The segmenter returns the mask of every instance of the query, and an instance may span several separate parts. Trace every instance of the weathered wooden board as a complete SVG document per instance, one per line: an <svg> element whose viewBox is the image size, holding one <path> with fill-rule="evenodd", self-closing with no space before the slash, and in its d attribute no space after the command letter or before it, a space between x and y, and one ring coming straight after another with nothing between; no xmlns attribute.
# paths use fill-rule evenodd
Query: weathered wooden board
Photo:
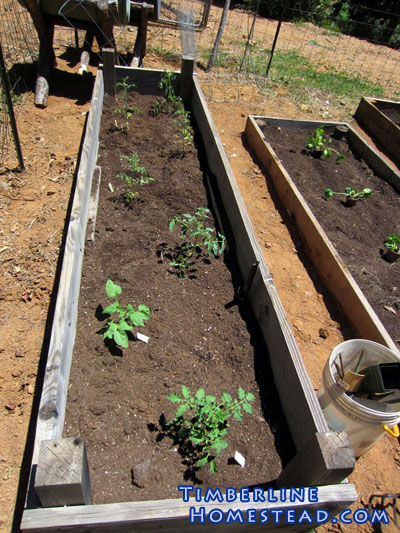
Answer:
<svg viewBox="0 0 400 533"><path fill-rule="evenodd" d="M375 99L363 97L360 102L355 113L354 117L362 127L373 139L377 143L378 147L392 159L396 165L400 167L400 127L391 120L382 112L386 109L397 109L400 116L400 102L388 100Z"/></svg>
<svg viewBox="0 0 400 533"><path fill-rule="evenodd" d="M246 135L249 145L254 151L257 157L270 176L279 195L287 209L295 216L297 226L307 248L307 252L325 286L339 302L348 319L362 338L369 339L383 344L396 351L397 347L373 310L355 281L306 203L272 148L266 140L258 124L265 120L272 121L279 125L300 128L315 128L322 124L327 131L338 123L298 121L249 116L246 126ZM353 146L357 147L361 143L363 147L363 158L367 159L367 147L360 137L349 127L349 139L353 139ZM384 164L377 154L371 153L368 162L373 161ZM388 178L396 180L396 175L390 172Z"/></svg>
<svg viewBox="0 0 400 533"><path fill-rule="evenodd" d="M28 533L52 531L79 532L89 531L98 533L144 531L148 533L162 531L178 531L182 533L197 531L207 533L218 531L227 531L231 533L265 531L285 531L298 532L309 531L311 526L307 523L289 525L283 516L279 524L274 524L271 514L268 523L249 524L246 520L246 511L253 508L258 512L265 509L270 510L276 508L282 509L284 513L289 509L294 509L297 517L303 509L307 509L313 518L317 509L327 509L332 517L341 509L351 506L356 496L354 485L346 483L339 485L318 487L318 503L312 502L307 498L301 503L282 502L278 507L272 503L268 503L268 497L265 492L266 503L197 503L191 497L187 503L180 500L166 500L98 505L63 507L48 509L25 510L22 530ZM199 521L191 525L188 518L190 507L194 507L198 512L200 507L204 507L206 516L214 509L220 509L225 514L231 509L243 511L245 523L212 524L206 519L203 525ZM273 496L279 499L280 491L274 491ZM340 493L340 503L337 502Z"/></svg>
<svg viewBox="0 0 400 533"><path fill-rule="evenodd" d="M350 473L354 465L354 457L345 434L330 433L311 384L295 341L242 200L235 180L196 78L190 83L186 75L183 84L186 94L191 96L191 107L206 148L208 162L217 184L231 225L242 275L245 280L253 264L258 262L257 272L247 296L260 322L268 346L277 386L298 453L282 474L287 486L316 485L320 482L326 486L318 487L320 499L317 505L302 501L300 509L327 508L334 514L346 507L357 498L354 486L340 482ZM66 395L76 319L76 308L89 200L96 160L99 126L104 93L102 74L99 70L95 86L76 189L78 196L74 199L67 241L71 243L66 253L74 257L64 259L63 271L65 280L60 284L48 363L44 386L32 465L32 473L36 468L41 440L58 439L61 435L65 409ZM35 508L33 497L28 499L28 504L23 516L21 531L48 531L58 529L70 531L157 531L161 529L186 531L198 527L189 523L189 506L180 499L161 501L66 507L49 509ZM116 81L128 77L129 83L135 83L137 91L149 94L160 94L158 83L162 75L162 71L116 67ZM268 524L253 526L269 530L302 531L309 530L309 524L287 524L286 520L277 527L271 520ZM248 524L218 524L218 530L251 531ZM229 509L229 504L205 504L206 513L214 507ZM215 531L215 524L197 525L204 531ZM299 470L298 465L307 457L308 468ZM181 80L178 72L175 84L179 87ZM68 316L66 325L62 320L62 316Z"/></svg>
<svg viewBox="0 0 400 533"><path fill-rule="evenodd" d="M87 121L85 138L82 149L66 241L51 335L45 376L38 415L33 463L37 463L40 444L42 440L58 439L62 436L69 376L75 333L82 263L92 179L97 158L97 140L100 124L101 115L91 110ZM101 72L96 81L93 95L95 99L102 102L103 86Z"/></svg>
<svg viewBox="0 0 400 533"><path fill-rule="evenodd" d="M290 327L284 310L278 295L241 196L237 183L230 166L200 88L195 80L195 88L192 99L192 109L204 141L210 168L214 174L235 239L237 256L243 279L247 278L248 273L253 264L258 262L259 266L248 297L262 330L269 350L270 359L281 401L292 436L298 451L303 449L313 434L329 431ZM312 458L309 465L312 472Z"/></svg>

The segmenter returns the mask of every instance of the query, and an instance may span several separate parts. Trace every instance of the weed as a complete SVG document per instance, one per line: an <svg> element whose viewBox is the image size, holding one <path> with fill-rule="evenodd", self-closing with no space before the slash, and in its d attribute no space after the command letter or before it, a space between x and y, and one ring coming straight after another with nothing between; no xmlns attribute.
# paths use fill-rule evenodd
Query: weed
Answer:
<svg viewBox="0 0 400 533"><path fill-rule="evenodd" d="M114 303L108 306L103 310L103 314L109 315L114 314L118 314L118 321L109 320L107 323L107 328L104 334L104 338L111 338L119 347L128 348L129 342L127 331L131 331L134 326L145 326L145 321L150 318L150 312L147 306L140 304L136 311L131 304L127 304L126 308L121 305L116 298L122 293L122 288L109 279L106 283L106 290L108 297L115 299Z"/></svg>
<svg viewBox="0 0 400 533"><path fill-rule="evenodd" d="M314 154L320 152L325 157L331 157L333 151L337 156L336 162L339 162L343 160L345 156L329 146L332 141L324 137L324 128L321 126L314 130L313 134L309 136L306 144L306 148Z"/></svg>
<svg viewBox="0 0 400 533"><path fill-rule="evenodd" d="M238 399L234 399L226 392L221 395L219 401L215 396L206 394L203 388L198 389L193 398L188 387L182 385L182 397L178 394L174 393L168 396L169 401L179 404L174 419L167 424L175 427L178 431L178 437L180 441L189 440L193 445L197 453L196 466L201 467L208 464L211 472L217 472L217 467L214 456L219 457L222 450L228 446L227 441L223 438L227 433L229 425L228 420L231 416L240 421L243 419L242 411L249 414L253 413L251 403L256 397L251 393L246 393L242 387L238 387ZM191 411L193 416L189 419L183 416ZM211 454L211 450L215 451L215 456Z"/></svg>
<svg viewBox="0 0 400 533"><path fill-rule="evenodd" d="M180 225L180 233L179 237L183 242L179 249L174 261L169 264L177 268L179 277L185 278L192 264L192 260L197 249L203 246L207 248L208 254L217 257L225 251L226 243L226 238L220 233L214 234L214 230L210 227L206 226L206 222L209 217L209 208L199 207L194 215L188 214L187 213L180 216L175 216L169 223L169 228L172 233L176 225Z"/></svg>

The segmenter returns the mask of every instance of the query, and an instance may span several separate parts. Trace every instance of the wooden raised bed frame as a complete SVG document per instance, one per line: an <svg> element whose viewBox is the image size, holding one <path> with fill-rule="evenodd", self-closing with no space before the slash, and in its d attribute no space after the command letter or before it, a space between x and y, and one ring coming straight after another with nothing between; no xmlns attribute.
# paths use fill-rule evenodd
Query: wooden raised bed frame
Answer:
<svg viewBox="0 0 400 533"><path fill-rule="evenodd" d="M384 160L353 130L349 124L321 121L294 120L259 116L249 116L246 125L246 137L250 147L270 177L280 198L285 206L295 217L297 227L304 243L308 254L325 286L339 303L347 317L361 338L368 339L385 345L397 352L397 347L345 265L274 151L266 139L259 126L264 122L269 122L282 127L297 129L314 129L322 125L327 133L331 133L339 125L345 125L349 128L347 139L352 148L374 171L380 177L393 185L396 190L400 193L400 174L386 164Z"/></svg>
<svg viewBox="0 0 400 533"><path fill-rule="evenodd" d="M192 75L190 61L184 61L181 74L176 73L183 98L188 102L204 142L209 166L220 192L236 243L238 262L245 281L254 264L258 265L252 284L247 296L260 325L269 350L274 377L297 454L284 469L276 482L278 487L297 487L318 486L319 503L269 503L235 504L234 508L245 510L250 507L257 509L286 508L308 509L312 515L318 507L328 509L333 516L356 500L357 494L353 485L343 481L354 467L354 455L346 433L335 433L330 431L323 415L260 248L240 194L196 77ZM41 441L62 438L69 374L74 340L82 260L88 218L92 217L91 201L92 177L98 178L100 171L96 164L99 131L104 90L103 74L100 70L97 75L81 157L69 226L50 343L45 377L38 416L31 474L33 487ZM68 531L151 531L166 530L213 532L215 525L189 524L188 514L192 501L185 503L180 499L96 505L86 505L44 508L40 507L35 490L30 488L20 530L27 532L61 530ZM140 92L159 94L158 83L163 71L116 67L115 71L106 73L105 78L121 80L127 76ZM272 530L280 527L287 531L309 531L311 524L286 524L285 519L276 527L271 520L267 524L250 526L246 524L217 525L219 531L250 531L257 529ZM203 503L207 512L216 507L227 511L233 504Z"/></svg>
<svg viewBox="0 0 400 533"><path fill-rule="evenodd" d="M400 102L389 100L376 99L363 97L360 102L355 113L354 117L363 129L371 136L383 153L390 157L396 165L400 168L400 128L382 112L386 109L397 109L400 116Z"/></svg>

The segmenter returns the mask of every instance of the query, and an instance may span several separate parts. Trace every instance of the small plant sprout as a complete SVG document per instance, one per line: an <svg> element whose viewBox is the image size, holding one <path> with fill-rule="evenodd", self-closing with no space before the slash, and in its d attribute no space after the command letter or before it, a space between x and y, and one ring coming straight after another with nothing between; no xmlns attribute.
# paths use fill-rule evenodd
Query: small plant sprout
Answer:
<svg viewBox="0 0 400 533"><path fill-rule="evenodd" d="M125 202L128 206L140 193L133 191L133 187L137 185L142 186L156 180L149 176L145 167L140 164L140 159L137 153L135 152L130 156L122 156L122 159L128 161L128 170L129 174L125 172L118 173L117 177L123 180L126 187L126 191L123 194Z"/></svg>
<svg viewBox="0 0 400 533"><path fill-rule="evenodd" d="M177 76L172 72L168 71L164 71L160 81L158 85L160 89L164 89L164 95L167 102L168 108L168 113L171 112L171 107L174 107L179 97L176 96L174 91L173 84Z"/></svg>
<svg viewBox="0 0 400 533"><path fill-rule="evenodd" d="M183 151L184 153L187 145L191 145L193 142L193 136L191 127L190 122L190 112L185 110L182 100L178 98L177 108L174 114L178 119L174 121L178 126L182 135Z"/></svg>
<svg viewBox="0 0 400 533"><path fill-rule="evenodd" d="M115 299L114 303L108 306L103 310L103 314L108 315L117 314L118 319L114 320L110 319L107 323L107 328L104 334L104 338L112 339L117 345L128 349L129 341L127 332L132 330L134 326L145 326L145 322L150 318L150 312L147 306L140 304L136 311L131 303L124 307L118 302L117 298L122 292L122 288L109 279L106 283L106 293L109 298Z"/></svg>
<svg viewBox="0 0 400 533"><path fill-rule="evenodd" d="M192 260L198 248L206 247L209 255L214 255L216 258L224 252L226 245L226 238L220 233L215 234L211 227L206 226L206 222L209 218L209 208L199 207L194 215L186 213L175 217L169 221L169 229L172 233L176 225L180 226L180 232L179 237L183 242L179 249L174 261L169 264L177 268L179 277L185 278L192 264Z"/></svg>
<svg viewBox="0 0 400 533"><path fill-rule="evenodd" d="M115 124L116 128L124 131L129 131L129 124L128 120L132 117L133 113L139 114L140 113L139 109L135 106L130 105L128 101L128 94L130 90L136 87L136 85L128 83L128 77L125 77L122 82L118 82L117 86L121 88L121 93L122 107L114 109L114 114L120 114L124 116L125 120L125 125L121 127L115 119Z"/></svg>
<svg viewBox="0 0 400 533"><path fill-rule="evenodd" d="M242 421L244 413L253 414L251 403L256 397L250 392L246 393L243 388L239 386L237 399L233 399L231 395L225 392L217 400L216 396L206 394L205 389L199 388L193 397L189 389L184 384L181 389L182 395L174 393L167 397L173 403L179 404L175 418L167 424L177 429L179 441L189 440L194 447L197 459L196 466L201 467L208 464L211 472L217 472L217 466L215 460L228 445L227 441L223 437L227 434L229 426L228 420L232 416L237 420Z"/></svg>
<svg viewBox="0 0 400 533"><path fill-rule="evenodd" d="M400 254L400 239L396 234L392 234L389 236L387 236L384 242L385 246L391 251L396 254Z"/></svg>
<svg viewBox="0 0 400 533"><path fill-rule="evenodd" d="M313 133L309 136L307 141L306 148L310 151L315 154L321 153L325 157L331 157L333 151L337 156L336 162L339 162L343 160L345 156L329 146L332 142L331 139L326 139L324 136L324 129L321 125L320 127L315 129Z"/></svg>
<svg viewBox="0 0 400 533"><path fill-rule="evenodd" d="M351 187L346 187L344 192L336 192L329 188L325 188L324 195L325 199L329 199L334 195L345 196L346 201L353 203L357 201L357 200L369 198L373 195L371 188L365 188L361 191L357 191Z"/></svg>
<svg viewBox="0 0 400 533"><path fill-rule="evenodd" d="M162 109L162 107L163 101L160 99L156 99L156 101L153 108L151 109L150 114L150 115L155 117L159 115Z"/></svg>

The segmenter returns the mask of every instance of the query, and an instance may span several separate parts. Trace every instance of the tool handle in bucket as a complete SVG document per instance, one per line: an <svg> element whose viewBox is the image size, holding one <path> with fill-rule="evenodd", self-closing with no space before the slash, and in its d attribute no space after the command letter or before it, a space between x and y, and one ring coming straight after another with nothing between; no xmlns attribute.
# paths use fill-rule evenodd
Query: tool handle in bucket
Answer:
<svg viewBox="0 0 400 533"><path fill-rule="evenodd" d="M388 434L396 438L400 437L400 433L399 426L397 425L390 427L386 425L384 425L383 428Z"/></svg>

